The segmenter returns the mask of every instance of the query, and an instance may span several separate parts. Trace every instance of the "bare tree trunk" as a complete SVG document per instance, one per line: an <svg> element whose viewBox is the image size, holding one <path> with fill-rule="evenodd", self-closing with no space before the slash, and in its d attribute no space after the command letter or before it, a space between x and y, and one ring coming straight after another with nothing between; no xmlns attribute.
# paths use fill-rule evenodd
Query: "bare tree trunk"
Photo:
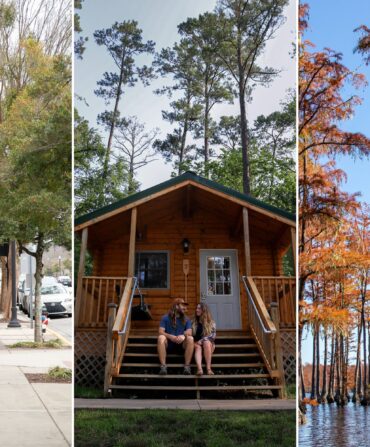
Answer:
<svg viewBox="0 0 370 447"><path fill-rule="evenodd" d="M43 237L43 234L40 233L37 239L37 244L35 256L36 261L35 282L35 322L34 341L40 343L42 342L42 326L41 322L42 310L41 287L43 274L43 266L42 259L44 251L45 245Z"/></svg>

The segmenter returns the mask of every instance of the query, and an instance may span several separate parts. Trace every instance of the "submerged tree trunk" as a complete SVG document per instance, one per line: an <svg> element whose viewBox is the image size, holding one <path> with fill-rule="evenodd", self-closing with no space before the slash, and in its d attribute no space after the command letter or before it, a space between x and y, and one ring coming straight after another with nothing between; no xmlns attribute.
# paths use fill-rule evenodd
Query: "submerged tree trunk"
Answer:
<svg viewBox="0 0 370 447"><path fill-rule="evenodd" d="M319 399L320 395L320 328L317 324L317 330L316 328L317 333L316 338L316 387L315 385L316 391L316 396L317 400Z"/></svg>
<svg viewBox="0 0 370 447"><path fill-rule="evenodd" d="M322 388L320 398L320 402L325 402L327 395L327 356L328 352L327 341L327 333L325 329L324 342L324 362L323 371Z"/></svg>
<svg viewBox="0 0 370 447"><path fill-rule="evenodd" d="M316 352L317 344L316 340L317 336L316 328L314 328L313 343L313 358L312 362L311 383L311 387L310 398L315 400L317 396L316 391Z"/></svg>
<svg viewBox="0 0 370 447"><path fill-rule="evenodd" d="M329 382L327 400L328 403L333 403L334 401L334 381L335 361L335 338L334 331L333 329L332 335L331 352L330 361Z"/></svg>
<svg viewBox="0 0 370 447"><path fill-rule="evenodd" d="M361 374L361 332L362 330L361 319L357 327L357 343L356 358L356 362L354 378L354 389L352 398L352 402L358 402L360 401L361 389L361 381L359 381L359 378Z"/></svg>
<svg viewBox="0 0 370 447"><path fill-rule="evenodd" d="M361 322L363 334L363 357L364 363L363 361L364 366L363 375L362 380L363 378L363 395L361 400L361 404L363 405L367 405L368 403L368 386L367 378L368 380L367 373L367 336L366 332L365 311L366 288L363 294L362 292L362 301L361 318Z"/></svg>

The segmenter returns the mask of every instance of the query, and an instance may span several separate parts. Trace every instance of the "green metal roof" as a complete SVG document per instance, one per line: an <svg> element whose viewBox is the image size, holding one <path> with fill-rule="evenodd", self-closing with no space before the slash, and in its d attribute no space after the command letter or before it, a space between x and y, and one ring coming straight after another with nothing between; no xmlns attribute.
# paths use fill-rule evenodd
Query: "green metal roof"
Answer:
<svg viewBox="0 0 370 447"><path fill-rule="evenodd" d="M241 200L265 210L269 211L277 215L288 219L295 223L296 220L295 215L276 207L261 201L255 198L222 185L208 179L202 177L190 171L188 171L181 175L144 190L113 203L81 216L75 219L75 225L79 225L110 212L135 202L141 199L186 181L190 180L194 182L208 187L213 190L221 192L230 196Z"/></svg>

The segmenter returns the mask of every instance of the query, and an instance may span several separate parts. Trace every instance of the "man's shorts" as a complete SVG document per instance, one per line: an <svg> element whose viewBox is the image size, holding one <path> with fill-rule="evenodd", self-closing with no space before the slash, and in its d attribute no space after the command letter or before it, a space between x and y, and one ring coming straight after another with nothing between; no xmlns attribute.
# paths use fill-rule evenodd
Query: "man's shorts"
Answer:
<svg viewBox="0 0 370 447"><path fill-rule="evenodd" d="M184 354L183 343L178 344L168 340L167 349L167 353L172 354Z"/></svg>

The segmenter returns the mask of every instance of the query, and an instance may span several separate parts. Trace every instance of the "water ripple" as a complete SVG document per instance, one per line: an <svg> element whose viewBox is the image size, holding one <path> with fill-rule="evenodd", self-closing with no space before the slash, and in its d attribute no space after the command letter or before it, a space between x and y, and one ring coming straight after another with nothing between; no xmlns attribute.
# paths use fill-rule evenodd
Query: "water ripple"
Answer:
<svg viewBox="0 0 370 447"><path fill-rule="evenodd" d="M330 405L326 404L317 406L307 406L307 423L301 426L299 430L299 446L310 447L370 447L370 408L350 403L344 407L337 407L335 403Z"/></svg>

